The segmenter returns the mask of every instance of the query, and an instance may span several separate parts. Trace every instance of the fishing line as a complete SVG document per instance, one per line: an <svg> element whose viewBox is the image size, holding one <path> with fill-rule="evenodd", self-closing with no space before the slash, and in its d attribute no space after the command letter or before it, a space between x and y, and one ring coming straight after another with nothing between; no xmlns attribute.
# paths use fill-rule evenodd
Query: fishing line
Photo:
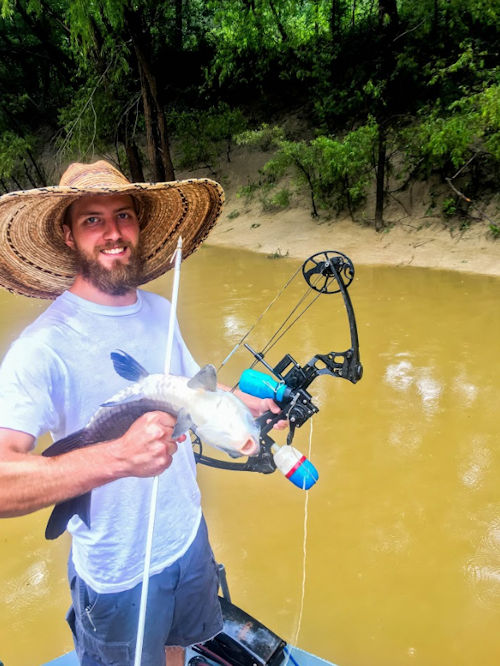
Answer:
<svg viewBox="0 0 500 666"><path fill-rule="evenodd" d="M308 524L308 514L309 492L306 490L305 495L304 509L303 538L303 551L302 574L302 578L301 597L299 615L296 631L294 638L294 645L297 646L299 633L301 628L303 615L304 604L306 583L306 570L307 548ZM312 440L313 428L313 423L311 418L310 423L310 429L308 453L308 459L311 459Z"/></svg>
<svg viewBox="0 0 500 666"><path fill-rule="evenodd" d="M302 565L302 573L301 594L299 610L295 632L291 642L292 647L298 647L298 638L302 624L304 604L306 584L307 545L308 527L308 519L309 513L308 509L309 499L309 491L305 491L304 512L303 532ZM310 419L310 427L308 453L308 459L311 459L313 428L313 423ZM286 659L284 666L287 666L290 660L295 666L297 663L291 653L291 649L285 649Z"/></svg>
<svg viewBox="0 0 500 666"><path fill-rule="evenodd" d="M143 575L135 653L134 660L134 666L140 666L142 655L148 592L154 528L155 524L159 481L159 474L153 480L151 495ZM166 345L164 373L169 374L170 370L173 346L173 342L180 274L180 267L182 256L182 237L179 237L176 248L171 261L175 258L172 294Z"/></svg>

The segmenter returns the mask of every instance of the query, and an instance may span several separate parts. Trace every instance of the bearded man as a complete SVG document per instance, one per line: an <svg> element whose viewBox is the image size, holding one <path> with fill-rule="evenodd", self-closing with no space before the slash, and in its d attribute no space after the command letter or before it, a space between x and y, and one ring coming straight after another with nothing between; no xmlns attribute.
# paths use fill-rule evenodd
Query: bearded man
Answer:
<svg viewBox="0 0 500 666"><path fill-rule="evenodd" d="M76 515L67 524L73 541L68 570L73 604L67 616L81 665L133 665L150 493L150 477L159 476L157 524L163 527L154 534L146 624L141 664L145 666L164 666L166 650L168 666L184 664L183 648L212 638L221 628L217 573L202 514L191 446L178 446L171 436L177 419L162 411L145 413L120 437L53 457L32 456L37 437L48 430L56 440L83 428L98 407L126 384L112 369L109 354L115 348L124 349L152 373L162 373L171 304L158 295L136 288L167 271L179 236L183 238L184 258L197 249L217 220L224 200L221 186L207 179L154 184L132 183L106 161L69 165L58 186L7 194L0 198L0 285L18 294L56 300L12 344L0 367L0 517L18 516L92 491L90 528ZM171 374L192 377L199 369L175 324ZM256 417L267 410L280 411L273 402L239 394Z"/></svg>

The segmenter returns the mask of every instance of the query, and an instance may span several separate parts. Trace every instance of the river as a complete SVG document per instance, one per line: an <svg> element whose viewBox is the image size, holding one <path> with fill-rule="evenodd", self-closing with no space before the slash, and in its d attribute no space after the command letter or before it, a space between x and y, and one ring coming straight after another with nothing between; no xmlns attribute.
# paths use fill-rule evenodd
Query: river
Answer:
<svg viewBox="0 0 500 666"><path fill-rule="evenodd" d="M364 377L356 386L337 378L319 377L309 389L321 411L295 435L294 445L309 456L319 471L319 481L307 494L290 484L280 473L264 475L199 468L199 478L215 556L226 565L232 600L286 639L342 666L496 666L500 661L500 526L498 420L499 374L495 365L500 329L499 278L419 268L358 266L350 291L357 317ZM25 517L0 521L0 659L8 666L35 666L73 647L63 619L69 600L65 582L65 563L69 546L67 537L47 543L42 536L49 509ZM199 364L220 363L299 266L299 261L204 246L182 266L179 317L183 334ZM302 365L316 353L345 350L349 345L348 327L340 295L321 296L266 357L274 365L287 351ZM46 304L1 292L0 352ZM306 289L299 274L247 339L258 350ZM232 385L252 360L247 350L240 350L220 372L220 381ZM172 277L167 275L146 287L168 296Z"/></svg>

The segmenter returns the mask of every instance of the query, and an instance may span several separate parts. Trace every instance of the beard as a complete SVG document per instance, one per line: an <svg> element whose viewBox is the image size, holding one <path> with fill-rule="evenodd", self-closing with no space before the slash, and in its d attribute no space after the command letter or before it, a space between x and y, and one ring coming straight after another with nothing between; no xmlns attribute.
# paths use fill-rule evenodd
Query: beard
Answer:
<svg viewBox="0 0 500 666"><path fill-rule="evenodd" d="M140 284L142 273L140 240L135 247L129 243L124 241L110 242L97 247L92 254L88 254L76 247L77 272L84 278L104 293L116 296L124 295ZM99 261L99 253L104 249L112 249L118 245L130 248L130 254L126 264L117 258L109 268L104 267Z"/></svg>

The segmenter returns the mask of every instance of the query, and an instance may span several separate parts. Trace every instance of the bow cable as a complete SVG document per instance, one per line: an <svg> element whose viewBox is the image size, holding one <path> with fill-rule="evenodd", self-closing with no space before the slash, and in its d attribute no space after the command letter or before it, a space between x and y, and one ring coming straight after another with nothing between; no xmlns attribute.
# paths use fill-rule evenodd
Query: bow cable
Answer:
<svg viewBox="0 0 500 666"><path fill-rule="evenodd" d="M262 357L282 338L298 320L314 303L320 295L325 292L315 287L323 276L319 275L316 277L314 287L309 286L283 321L265 344L261 354ZM218 371L225 365L253 331L274 304L281 296L302 269L301 265L292 275L278 291L272 300L258 317L254 324L250 328L241 338L219 366ZM287 327L281 332L293 315L310 294L312 287L317 293L309 304L306 305L303 309ZM257 358L250 367L253 368L259 360ZM238 385L237 382L230 391L234 391Z"/></svg>
<svg viewBox="0 0 500 666"><path fill-rule="evenodd" d="M250 328L242 337L227 356L221 363L217 369L217 372L224 366L243 343L246 339L256 327L275 302L279 299L282 294L290 284L295 278L301 269L300 266L291 277L287 281L281 288L277 293L273 299L259 316L255 322Z"/></svg>
<svg viewBox="0 0 500 666"><path fill-rule="evenodd" d="M281 331L307 296L311 294L308 289L303 296L285 319L266 344L260 354L264 356L290 329L307 310L311 307L321 294L321 292L318 292L310 303L304 307L304 308L286 328L282 333ZM251 367L253 367L257 361L256 359Z"/></svg>

